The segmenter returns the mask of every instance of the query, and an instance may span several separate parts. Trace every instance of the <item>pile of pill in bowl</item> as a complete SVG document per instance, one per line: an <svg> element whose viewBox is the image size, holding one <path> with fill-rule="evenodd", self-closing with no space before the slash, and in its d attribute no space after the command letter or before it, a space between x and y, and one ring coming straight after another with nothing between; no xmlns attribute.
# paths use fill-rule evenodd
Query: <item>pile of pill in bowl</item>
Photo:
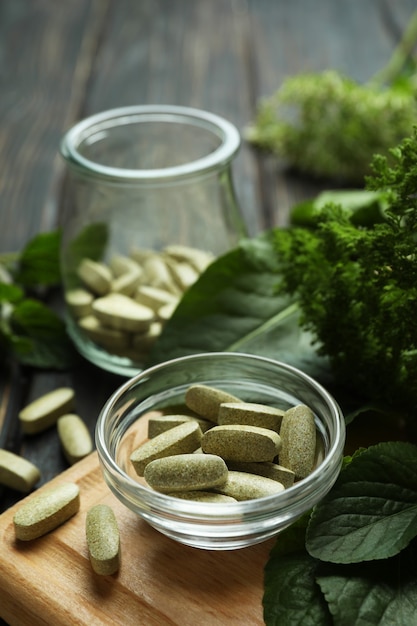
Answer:
<svg viewBox="0 0 417 626"><path fill-rule="evenodd" d="M148 439L131 452L130 461L138 477L143 477L149 487L156 491L180 498L205 502L233 502L254 499L278 493L307 477L319 463L322 452L321 439L317 437L314 415L310 408L302 404L283 410L265 405L242 401L237 397L217 388L199 384L188 386L185 396L186 414L150 414L148 424Z"/></svg>

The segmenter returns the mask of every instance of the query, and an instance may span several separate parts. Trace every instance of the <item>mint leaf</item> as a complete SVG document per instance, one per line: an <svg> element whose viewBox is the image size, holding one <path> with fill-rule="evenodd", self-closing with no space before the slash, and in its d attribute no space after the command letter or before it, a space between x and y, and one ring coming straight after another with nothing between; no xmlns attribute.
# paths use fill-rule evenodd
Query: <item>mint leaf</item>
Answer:
<svg viewBox="0 0 417 626"><path fill-rule="evenodd" d="M264 618L266 626L331 626L333 622L329 611L321 591L315 580L316 571L318 562L310 557L304 550L285 556L272 554L265 568L264 594L263 598ZM277 540L277 544L282 540L281 536Z"/></svg>
<svg viewBox="0 0 417 626"><path fill-rule="evenodd" d="M298 308L292 297L279 295L276 288L279 281L277 259L272 232L266 232L254 239L242 241L239 246L213 262L190 289L186 292L157 342L150 357L150 363L156 363L172 358L202 352L224 351L245 352L276 358L301 368L306 372L321 378L328 372L327 361L317 355L311 344L311 336L300 329Z"/></svg>
<svg viewBox="0 0 417 626"><path fill-rule="evenodd" d="M327 573L322 574L320 568L317 580L328 604L336 626L393 626L409 626L415 623L415 618L417 611L417 583L415 574L416 550L415 543L397 556L382 562L345 566L332 566Z"/></svg>
<svg viewBox="0 0 417 626"><path fill-rule="evenodd" d="M0 303L4 303L7 302L12 303L17 302L24 297L24 293L21 288L16 285L0 282Z"/></svg>
<svg viewBox="0 0 417 626"><path fill-rule="evenodd" d="M334 486L325 499L316 506L311 518L306 537L306 547L311 556L326 561L337 563L353 563L391 557L404 549L417 534L417 446L404 442L388 442L373 446L354 457L341 473Z"/></svg>
<svg viewBox="0 0 417 626"><path fill-rule="evenodd" d="M37 300L26 299L16 305L11 316L11 334L9 338L12 342L16 353L21 363L34 367L52 369L66 369L72 365L74 356L74 350L67 334L63 321L48 307Z"/></svg>
<svg viewBox="0 0 417 626"><path fill-rule="evenodd" d="M16 272L14 278L16 282L26 287L47 286L51 286L59 284L61 279L60 268L60 252L61 234L59 230L54 232L42 233L33 238L25 247L20 254Z"/></svg>
<svg viewBox="0 0 417 626"><path fill-rule="evenodd" d="M97 222L87 226L72 239L68 241L64 241L63 250L63 272L67 288L79 287L80 281L77 274L77 269L80 263L85 257L97 261L102 260L109 238L108 225L103 222Z"/></svg>

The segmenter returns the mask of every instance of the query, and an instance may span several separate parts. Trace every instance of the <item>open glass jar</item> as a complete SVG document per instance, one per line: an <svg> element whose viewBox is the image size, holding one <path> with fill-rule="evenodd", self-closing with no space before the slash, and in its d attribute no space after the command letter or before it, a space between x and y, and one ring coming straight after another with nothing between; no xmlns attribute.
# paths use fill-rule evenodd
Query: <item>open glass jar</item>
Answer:
<svg viewBox="0 0 417 626"><path fill-rule="evenodd" d="M182 294L214 258L234 246L245 231L233 187L231 165L240 145L240 134L231 123L214 114L190 108L164 105L148 105L119 108L94 115L78 123L64 135L61 145L61 153L69 168L70 181L64 214L61 262L67 309L68 330L80 353L95 364L110 371L129 376L141 370L150 348Z"/></svg>

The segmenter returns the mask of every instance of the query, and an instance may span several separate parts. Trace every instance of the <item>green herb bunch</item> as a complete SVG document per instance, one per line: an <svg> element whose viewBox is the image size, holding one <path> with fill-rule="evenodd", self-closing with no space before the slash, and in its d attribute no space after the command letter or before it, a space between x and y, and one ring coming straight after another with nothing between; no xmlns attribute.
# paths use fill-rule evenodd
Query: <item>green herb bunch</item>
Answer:
<svg viewBox="0 0 417 626"><path fill-rule="evenodd" d="M317 177L334 178L362 184L364 175L369 174L369 165L374 154L388 154L388 150L410 134L417 117L417 92L415 78L415 64L411 54L417 35L417 12L411 19L402 39L385 68L363 85L334 70L288 77L274 94L260 103L254 122L247 130L246 138L258 147L273 152L300 171Z"/></svg>
<svg viewBox="0 0 417 626"><path fill-rule="evenodd" d="M50 304L49 299L52 290L61 284L59 253L61 235L59 231L39 234L29 241L20 253L0 254L0 365L15 360L25 366L50 369L65 369L71 365L74 353L70 340L67 335L64 322Z"/></svg>
<svg viewBox="0 0 417 626"><path fill-rule="evenodd" d="M373 161L374 175L367 180L367 187L386 196L385 220L367 227L356 224L342 207L332 204L326 204L318 214L316 229L296 228L274 231L281 273L280 290L296 295L302 312L301 323L316 337L318 353L328 355L338 378L365 396L409 407L417 404L417 194L417 130L414 135L404 140L392 153L395 163L391 168L385 156L376 156Z"/></svg>

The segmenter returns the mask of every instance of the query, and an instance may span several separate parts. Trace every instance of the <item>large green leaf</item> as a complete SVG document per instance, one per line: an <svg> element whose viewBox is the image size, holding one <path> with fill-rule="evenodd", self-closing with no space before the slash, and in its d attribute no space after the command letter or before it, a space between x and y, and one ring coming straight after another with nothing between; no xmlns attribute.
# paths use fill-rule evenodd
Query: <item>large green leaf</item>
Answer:
<svg viewBox="0 0 417 626"><path fill-rule="evenodd" d="M306 537L306 547L311 555L322 560L337 563L351 563L391 557L404 549L417 534L417 446L404 442L387 442L371 447L354 457L341 473L333 488L322 502L317 505L312 515Z"/></svg>
<svg viewBox="0 0 417 626"><path fill-rule="evenodd" d="M318 357L311 343L311 337L300 329L298 306L291 297L277 294L278 274L278 262L273 241L273 231L269 231L256 238L242 241L239 246L212 263L195 284L187 291L154 348L150 358L150 364L189 354L218 351L228 351L252 353L284 361L299 368L323 381L329 372L326 360Z"/></svg>
<svg viewBox="0 0 417 626"><path fill-rule="evenodd" d="M411 546L397 556L382 562L345 566L332 566L327 573L322 573L318 570L317 581L324 595L332 614L335 626L409 626L416 623L417 607L417 579L415 573L416 548Z"/></svg>
<svg viewBox="0 0 417 626"><path fill-rule="evenodd" d="M299 551L285 556L281 554L272 554L265 568L265 580L263 601L264 613L264 619L266 626L331 626L333 622L324 598L315 578L316 569L318 562L310 557L305 551Z"/></svg>

